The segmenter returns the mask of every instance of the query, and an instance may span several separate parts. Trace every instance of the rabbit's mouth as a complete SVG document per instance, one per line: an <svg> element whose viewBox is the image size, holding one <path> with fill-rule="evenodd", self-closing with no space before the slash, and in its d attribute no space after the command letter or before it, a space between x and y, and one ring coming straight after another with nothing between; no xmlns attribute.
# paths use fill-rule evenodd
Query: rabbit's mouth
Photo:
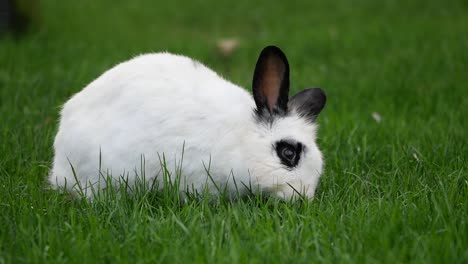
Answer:
<svg viewBox="0 0 468 264"><path fill-rule="evenodd" d="M299 185L301 187L297 187L287 183L283 185L276 185L267 189L268 190L264 190L268 195L274 197L287 201L287 200L306 199L312 199L314 195L314 191L309 189L311 189L310 186Z"/></svg>

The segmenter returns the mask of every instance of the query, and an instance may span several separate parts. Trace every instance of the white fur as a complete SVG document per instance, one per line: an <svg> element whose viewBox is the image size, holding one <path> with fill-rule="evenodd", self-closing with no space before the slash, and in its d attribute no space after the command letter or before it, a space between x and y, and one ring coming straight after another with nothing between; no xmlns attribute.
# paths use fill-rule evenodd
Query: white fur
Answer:
<svg viewBox="0 0 468 264"><path fill-rule="evenodd" d="M254 117L253 111L255 104L251 95L243 89L225 80L203 65L186 57L165 53L158 53L140 56L116 66L105 73L66 102L61 113L60 125L54 144L55 156L49 180L54 187L66 187L71 190L76 183L71 166L72 164L81 187L90 186L101 188L105 186L99 170L104 174L108 172L116 178L125 175L131 185L136 179L135 171L141 172L142 157L144 157L146 180L152 180L158 175L157 180L162 181L160 157L164 154L168 169L176 168L180 163L184 147L181 171L183 184L202 192L208 182L210 191L216 192L207 176L206 167L217 186L227 186L229 192L236 192L233 175L240 193L247 193L242 183L283 198L294 196L293 188L312 198L322 171L322 155L315 143L316 125L292 113L286 117L276 119L273 124L258 123ZM279 139L293 139L301 142L307 148L296 169L288 170L282 165L272 146ZM90 192L85 190L90 197Z"/></svg>

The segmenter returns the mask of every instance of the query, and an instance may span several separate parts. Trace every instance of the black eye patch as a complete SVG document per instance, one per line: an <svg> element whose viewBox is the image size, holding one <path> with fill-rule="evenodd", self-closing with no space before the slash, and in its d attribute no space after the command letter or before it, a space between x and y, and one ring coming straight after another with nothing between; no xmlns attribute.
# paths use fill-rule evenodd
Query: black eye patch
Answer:
<svg viewBox="0 0 468 264"><path fill-rule="evenodd" d="M298 164L302 154L303 150L303 146L300 142L296 142L291 140L281 140L277 142L276 142L274 146L275 149L277 154L281 161L281 163L289 168L294 168Z"/></svg>

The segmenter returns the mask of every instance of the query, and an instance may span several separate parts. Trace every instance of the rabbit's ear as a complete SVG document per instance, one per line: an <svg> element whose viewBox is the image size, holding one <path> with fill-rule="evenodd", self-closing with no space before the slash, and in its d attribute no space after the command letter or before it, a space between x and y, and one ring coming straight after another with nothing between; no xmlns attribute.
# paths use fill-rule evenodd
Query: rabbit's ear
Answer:
<svg viewBox="0 0 468 264"><path fill-rule="evenodd" d="M269 113L270 115L279 114L281 115L287 113L289 86L289 67L287 59L285 55L278 47L272 46L268 46L263 49L258 59L255 70L253 80L253 95L257 108L256 110L259 115Z"/></svg>
<svg viewBox="0 0 468 264"><path fill-rule="evenodd" d="M324 107L326 102L326 96L323 90L319 88L313 88L309 89L306 89L298 93L291 98L288 104L290 109L294 109L299 115L304 116L313 122L317 117Z"/></svg>

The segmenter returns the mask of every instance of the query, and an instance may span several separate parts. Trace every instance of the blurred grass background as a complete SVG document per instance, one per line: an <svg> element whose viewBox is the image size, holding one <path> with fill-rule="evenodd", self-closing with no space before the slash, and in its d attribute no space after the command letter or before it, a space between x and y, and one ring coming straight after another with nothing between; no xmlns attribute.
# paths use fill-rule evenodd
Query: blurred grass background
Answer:
<svg viewBox="0 0 468 264"><path fill-rule="evenodd" d="M468 197L467 155L468 73L468 1L408 1L386 0L254 2L242 0L229 3L214 1L69 1L41 0L38 5L38 14L28 31L18 37L2 36L0 43L0 262L58 262L129 261L266 262L415 262L468 263L467 201ZM324 153L327 167L316 199L304 208L276 203L211 205L195 204L180 206L168 202L152 203L142 208L140 200L100 208L83 202L74 202L46 189L45 179L52 156L52 145L60 105L107 69L120 62L142 53L164 51L183 54L199 60L227 78L249 90L255 62L261 49L270 43L281 47L289 58L293 93L307 87L322 87L328 94L328 103L318 121L320 125L319 143ZM239 44L234 53L227 58L220 55L216 43L225 38L235 38ZM381 119L378 123L371 114L376 112ZM185 225L182 232L178 223Z"/></svg>

